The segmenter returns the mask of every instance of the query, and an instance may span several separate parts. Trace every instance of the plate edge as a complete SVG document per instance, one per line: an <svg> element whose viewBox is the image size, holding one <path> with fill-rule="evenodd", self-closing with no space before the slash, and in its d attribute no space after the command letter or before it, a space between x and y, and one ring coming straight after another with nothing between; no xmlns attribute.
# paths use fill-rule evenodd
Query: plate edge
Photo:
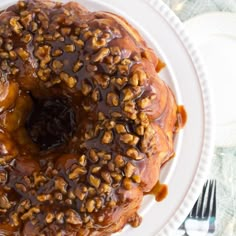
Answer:
<svg viewBox="0 0 236 236"><path fill-rule="evenodd" d="M214 125L213 112L212 97L206 77L207 77L204 66L202 62L201 57L198 52L186 31L183 24L180 20L174 13L166 4L159 0L144 0L149 5L163 17L176 33L179 37L191 59L195 67L196 73L198 77L201 88L202 95L203 99L204 117L204 137L202 147L201 155L198 166L197 170L192 183L183 201L173 217L171 219L164 227L160 232L157 232L154 234L159 236L166 235L171 235L179 226L183 221L189 212L189 211L194 204L198 196L196 192L200 194L203 184L207 177L211 163L210 158L213 154L214 146L214 128L213 130Z"/></svg>

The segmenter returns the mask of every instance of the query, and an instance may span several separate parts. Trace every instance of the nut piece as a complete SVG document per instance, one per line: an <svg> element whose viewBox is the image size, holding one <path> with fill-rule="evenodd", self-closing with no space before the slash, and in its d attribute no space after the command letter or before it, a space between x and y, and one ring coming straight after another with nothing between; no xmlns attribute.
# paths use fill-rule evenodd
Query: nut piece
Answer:
<svg viewBox="0 0 236 236"><path fill-rule="evenodd" d="M128 162L125 167L124 170L125 175L128 179L129 178L133 175L136 168L134 165L129 162Z"/></svg>
<svg viewBox="0 0 236 236"><path fill-rule="evenodd" d="M51 223L52 223L55 217L56 216L52 213L48 213L45 218L46 223L50 224Z"/></svg>
<svg viewBox="0 0 236 236"><path fill-rule="evenodd" d="M64 223L64 213L62 212L56 214L56 219L57 223L62 224Z"/></svg>
<svg viewBox="0 0 236 236"><path fill-rule="evenodd" d="M82 201L84 200L87 194L88 189L86 188L88 187L83 186L85 187L76 187L75 192L76 197Z"/></svg>
<svg viewBox="0 0 236 236"><path fill-rule="evenodd" d="M105 57L109 55L110 51L108 48L102 48L93 56L92 60L95 62L102 62L102 61Z"/></svg>
<svg viewBox="0 0 236 236"><path fill-rule="evenodd" d="M6 194L2 194L4 195L0 195L0 208L5 209L10 209L11 207L11 203L9 201L9 199L8 199Z"/></svg>
<svg viewBox="0 0 236 236"><path fill-rule="evenodd" d="M52 64L52 66L55 71L58 71L62 69L64 65L63 64L62 62L58 60L54 60Z"/></svg>
<svg viewBox="0 0 236 236"><path fill-rule="evenodd" d="M83 95L85 96L89 95L89 94L92 90L92 88L89 84L84 81L82 83L81 90Z"/></svg>
<svg viewBox="0 0 236 236"><path fill-rule="evenodd" d="M37 200L41 202L47 201L52 199L52 198L51 194L42 194L37 196Z"/></svg>
<svg viewBox="0 0 236 236"><path fill-rule="evenodd" d="M87 172L87 170L83 167L76 167L69 175L69 179L73 179L72 180L77 178L81 175L85 175Z"/></svg>
<svg viewBox="0 0 236 236"><path fill-rule="evenodd" d="M150 106L151 104L151 100L147 97L145 98L144 98L138 101L138 103L137 103L140 108L143 109L144 109Z"/></svg>
<svg viewBox="0 0 236 236"><path fill-rule="evenodd" d="M127 150L126 155L131 158L135 160L141 160L142 158L141 154L140 156L139 153L135 148L131 148Z"/></svg>
<svg viewBox="0 0 236 236"><path fill-rule="evenodd" d="M9 20L11 21L9 22L12 27L13 31L17 34L20 34L22 32L23 26L19 23L19 19L21 18L17 17L13 17Z"/></svg>
<svg viewBox="0 0 236 236"><path fill-rule="evenodd" d="M137 145L138 141L139 143L139 138L137 136L130 134L123 134L120 136L120 140L124 143L132 145Z"/></svg>
<svg viewBox="0 0 236 236"><path fill-rule="evenodd" d="M83 63L79 61L77 61L73 67L73 71L74 73L78 72L83 65Z"/></svg>
<svg viewBox="0 0 236 236"><path fill-rule="evenodd" d="M90 184L96 188L99 188L101 181L101 180L93 175L91 175L90 174L89 179Z"/></svg>
<svg viewBox="0 0 236 236"><path fill-rule="evenodd" d="M124 166L125 164L125 162L122 156L121 155L117 155L114 160L114 161L116 165L116 167L118 167L119 168Z"/></svg>
<svg viewBox="0 0 236 236"><path fill-rule="evenodd" d="M73 77L69 76L67 73L63 72L61 72L60 75L61 80L63 80L69 88L71 88L75 87L76 83L77 85L77 80Z"/></svg>
<svg viewBox="0 0 236 236"><path fill-rule="evenodd" d="M110 173L107 171L103 171L102 170L101 175L103 179L107 184L111 184L112 183L112 179Z"/></svg>
<svg viewBox="0 0 236 236"><path fill-rule="evenodd" d="M139 86L137 85L141 86L144 85L145 81L147 80L147 76L145 72L142 70L137 70L137 72L136 70L131 78L130 77L129 83L134 86Z"/></svg>
<svg viewBox="0 0 236 236"><path fill-rule="evenodd" d="M126 190L130 190L132 187L132 183L131 179L128 178L124 178L123 183L123 185Z"/></svg>
<svg viewBox="0 0 236 236"><path fill-rule="evenodd" d="M42 46L38 47L38 49L36 49L35 54L35 55L41 62L40 61L40 65L43 69L51 60L51 56L50 55L51 51L51 47L47 45Z"/></svg>
<svg viewBox="0 0 236 236"><path fill-rule="evenodd" d="M83 167L85 167L87 163L87 159L85 155L81 155L78 160L78 163Z"/></svg>
<svg viewBox="0 0 236 236"><path fill-rule="evenodd" d="M81 225L82 223L82 221L79 215L75 210L71 209L67 211L66 214L66 222L73 225Z"/></svg>
<svg viewBox="0 0 236 236"><path fill-rule="evenodd" d="M86 203L86 208L89 213L92 213L94 211L95 207L95 201L93 199L89 199Z"/></svg>
<svg viewBox="0 0 236 236"><path fill-rule="evenodd" d="M138 135L143 136L144 135L145 127L141 125L139 125L138 127L137 125L136 132Z"/></svg>
<svg viewBox="0 0 236 236"><path fill-rule="evenodd" d="M140 175L133 175L132 178L134 181L135 182L139 184L140 182L141 184L141 179Z"/></svg>
<svg viewBox="0 0 236 236"><path fill-rule="evenodd" d="M72 44L68 44L67 46L66 44L64 49L67 53L71 53L75 51L75 46Z"/></svg>
<svg viewBox="0 0 236 236"><path fill-rule="evenodd" d="M55 189L60 191L64 194L68 193L67 192L67 187L68 185L66 181L61 177L57 177L55 181Z"/></svg>
<svg viewBox="0 0 236 236"><path fill-rule="evenodd" d="M17 53L23 61L26 61L29 57L29 53L25 50L22 48L18 48L16 51Z"/></svg>
<svg viewBox="0 0 236 236"><path fill-rule="evenodd" d="M2 185L6 183L7 181L7 173L5 171L1 170L0 173L0 185Z"/></svg>
<svg viewBox="0 0 236 236"><path fill-rule="evenodd" d="M106 131L103 136L102 139L102 143L104 144L108 144L112 142L113 140L113 135L112 131Z"/></svg>
<svg viewBox="0 0 236 236"><path fill-rule="evenodd" d="M31 209L21 216L21 220L25 221L26 220L32 217L34 213L35 214L36 214L40 212L40 209L37 207L32 207Z"/></svg>
<svg viewBox="0 0 236 236"><path fill-rule="evenodd" d="M122 124L117 124L115 127L116 130L118 134L124 133L128 132L127 131L124 125Z"/></svg>
<svg viewBox="0 0 236 236"><path fill-rule="evenodd" d="M116 94L112 92L111 92L107 94L107 99L106 100L108 105L113 106L118 106L119 104L119 96Z"/></svg>

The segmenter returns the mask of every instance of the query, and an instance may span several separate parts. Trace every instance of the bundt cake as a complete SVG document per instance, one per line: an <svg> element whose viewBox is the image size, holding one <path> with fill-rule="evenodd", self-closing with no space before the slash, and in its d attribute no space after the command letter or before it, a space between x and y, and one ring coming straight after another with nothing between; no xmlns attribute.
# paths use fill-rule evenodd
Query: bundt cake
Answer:
<svg viewBox="0 0 236 236"><path fill-rule="evenodd" d="M147 45L138 32L121 17L107 12L90 12L76 2L63 3L39 0L25 0L11 6L0 14L0 235L48 236L83 235L102 236L109 235L120 230L127 224L138 226L141 220L137 213L145 193L149 192L158 181L161 165L174 155L173 143L174 136L178 128L178 108L174 97L170 89L157 75L163 64Z"/></svg>

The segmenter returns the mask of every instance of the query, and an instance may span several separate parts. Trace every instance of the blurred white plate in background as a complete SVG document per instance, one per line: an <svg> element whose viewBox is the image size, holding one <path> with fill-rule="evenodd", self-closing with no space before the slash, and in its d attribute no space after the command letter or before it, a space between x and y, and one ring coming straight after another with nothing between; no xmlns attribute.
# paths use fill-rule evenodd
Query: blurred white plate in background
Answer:
<svg viewBox="0 0 236 236"><path fill-rule="evenodd" d="M207 71L209 81L209 85L213 90L215 109L216 131L216 146L221 146L225 147L236 146L236 13L217 12L215 13L209 13L194 17L185 23L187 30L195 43L199 48L205 63L205 68Z"/></svg>

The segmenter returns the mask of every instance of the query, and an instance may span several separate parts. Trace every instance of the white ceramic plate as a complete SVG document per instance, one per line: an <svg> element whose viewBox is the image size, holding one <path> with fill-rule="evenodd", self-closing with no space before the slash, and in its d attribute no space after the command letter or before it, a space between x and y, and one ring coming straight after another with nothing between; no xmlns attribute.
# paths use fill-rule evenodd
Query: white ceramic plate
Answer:
<svg viewBox="0 0 236 236"><path fill-rule="evenodd" d="M208 13L193 18L185 23L188 31L199 48L205 62L208 75L208 79L210 83L210 87L213 88L215 109L216 125L216 146L236 146L236 109L234 109L236 98L235 88L236 86L236 71L235 67L236 57L236 13L216 12L214 13Z"/></svg>
<svg viewBox="0 0 236 236"><path fill-rule="evenodd" d="M98 0L76 0L91 10L102 10L114 12L124 16L128 21L138 29L150 45L166 63L167 67L161 74L162 78L167 82L174 92L179 104L184 104L188 114L188 121L186 127L179 134L176 141L176 157L165 165L161 172L161 181L169 185L169 193L166 199L160 203L155 203L153 196L146 196L143 203L140 213L143 217L143 221L140 227L136 228L127 227L121 232L116 235L123 236L127 235L134 236L171 235L175 231L182 222L192 207L200 192L205 179L211 157L212 149L212 116L210 100L203 70L197 53L185 32L181 23L173 13L159 0ZM5 7L14 1L2 0L0 4L1 8Z"/></svg>

